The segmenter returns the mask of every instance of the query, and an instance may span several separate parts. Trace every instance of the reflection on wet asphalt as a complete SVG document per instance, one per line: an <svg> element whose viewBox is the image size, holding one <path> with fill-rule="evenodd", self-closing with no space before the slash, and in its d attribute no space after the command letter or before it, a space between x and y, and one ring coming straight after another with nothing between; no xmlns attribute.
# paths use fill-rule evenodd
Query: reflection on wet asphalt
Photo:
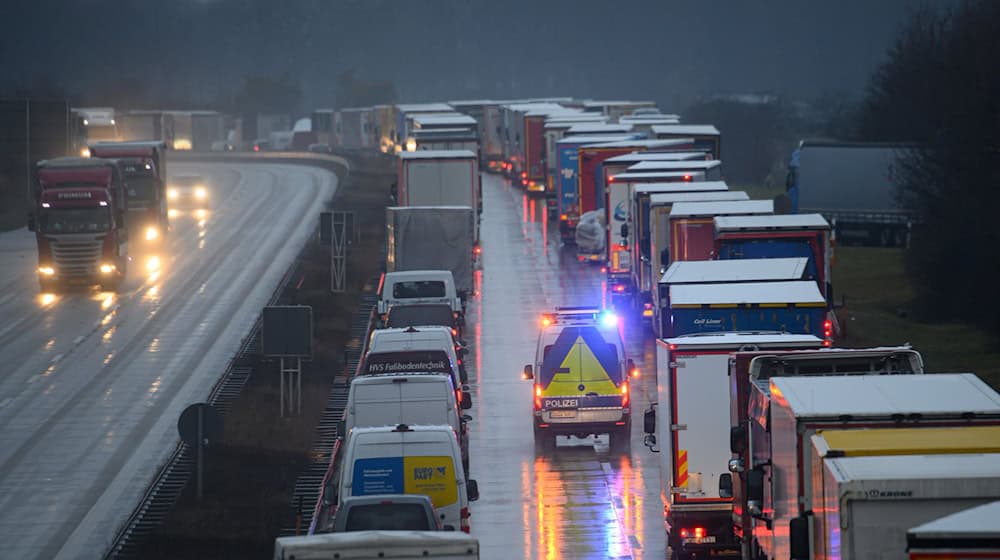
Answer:
<svg viewBox="0 0 1000 560"><path fill-rule="evenodd" d="M483 175L484 213L482 219L483 267L475 277L481 294L472 301L468 332L474 367L470 380L474 393L471 476L478 481L481 499L472 506L472 533L480 539L482 559L518 558L665 558L665 538L656 457L642 445L641 416L655 392L654 347L649 331L632 320L624 321L627 351L641 369L640 379L632 381L633 417L631 453L627 456L609 455L607 436L582 440L561 438L554 453L536 456L533 443L531 412L531 383L520 379L522 367L533 360L540 314L558 305L602 305L603 279L599 266L578 263L573 247L562 247L556 223L546 221L545 201L532 199L495 176Z"/></svg>

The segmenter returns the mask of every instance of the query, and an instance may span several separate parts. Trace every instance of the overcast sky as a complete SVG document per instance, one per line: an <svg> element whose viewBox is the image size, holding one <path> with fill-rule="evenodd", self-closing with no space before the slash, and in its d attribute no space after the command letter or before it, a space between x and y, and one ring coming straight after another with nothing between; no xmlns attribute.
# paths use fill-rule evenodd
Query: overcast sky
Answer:
<svg viewBox="0 0 1000 560"><path fill-rule="evenodd" d="M769 92L805 100L833 90L859 95L910 11L922 3L914 0L699 0L683 1L657 0L284 0L2 0L0 17L6 24L0 39L0 89L44 76L77 92L86 92L96 82L123 75L198 102L235 89L245 76L290 74L301 80L306 107L334 105L333 90L337 74L352 67L361 78L393 80L403 101L468 98L555 95L612 98L645 98L657 100L665 110L676 110L697 95L742 92Z"/></svg>

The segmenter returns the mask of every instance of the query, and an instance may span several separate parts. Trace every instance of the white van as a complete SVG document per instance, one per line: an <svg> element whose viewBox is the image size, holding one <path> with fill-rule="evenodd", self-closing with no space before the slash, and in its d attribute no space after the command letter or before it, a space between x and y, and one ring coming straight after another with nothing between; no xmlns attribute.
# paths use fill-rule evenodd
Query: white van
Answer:
<svg viewBox="0 0 1000 560"><path fill-rule="evenodd" d="M470 472L469 466L467 421L472 419L461 411L471 407L471 397L463 396L460 407L455 398L455 388L449 375L414 373L393 375L371 375L354 378L351 383L342 427L338 430L339 434L350 434L353 429L364 427L395 426L399 424L418 425L450 425L459 439L462 454L462 464L466 473Z"/></svg>
<svg viewBox="0 0 1000 560"><path fill-rule="evenodd" d="M461 403L468 375L460 359L468 353L466 349L456 347L451 329L443 326L421 326L414 327L373 330L370 336L367 353L359 365L357 376L384 374L403 374L416 372L449 374L457 389L456 400Z"/></svg>
<svg viewBox="0 0 1000 560"><path fill-rule="evenodd" d="M393 305L423 303L444 303L449 305L460 321L464 314L464 310L462 302L457 292L454 277L450 270L411 270L410 271L390 272L383 274L377 293L378 297L377 310L380 318L384 320L389 308Z"/></svg>
<svg viewBox="0 0 1000 560"><path fill-rule="evenodd" d="M470 530L470 502L479 499L476 481L468 479L461 465L461 451L452 426L411 426L401 424L394 427L355 428L347 439L337 485L336 500L338 507L346 497L385 494L424 494L430 498L444 525L459 528L467 534Z"/></svg>

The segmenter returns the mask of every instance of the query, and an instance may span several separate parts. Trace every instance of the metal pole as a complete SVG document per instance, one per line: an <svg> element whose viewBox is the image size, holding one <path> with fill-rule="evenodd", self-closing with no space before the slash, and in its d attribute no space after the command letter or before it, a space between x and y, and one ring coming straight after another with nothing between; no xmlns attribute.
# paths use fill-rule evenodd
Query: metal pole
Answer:
<svg viewBox="0 0 1000 560"><path fill-rule="evenodd" d="M301 380L302 376L301 365L301 358L296 358L297 364L296 372L297 382L297 392L296 413L301 415Z"/></svg>
<svg viewBox="0 0 1000 560"><path fill-rule="evenodd" d="M197 475L196 494L198 502L202 499L203 491L203 458L204 436L204 423L203 421L204 407L199 405L197 408L197 424L196 467Z"/></svg>
<svg viewBox="0 0 1000 560"><path fill-rule="evenodd" d="M284 358L280 358L280 399L281 403L280 407L280 416L284 418L285 390L284 392L285 385Z"/></svg>

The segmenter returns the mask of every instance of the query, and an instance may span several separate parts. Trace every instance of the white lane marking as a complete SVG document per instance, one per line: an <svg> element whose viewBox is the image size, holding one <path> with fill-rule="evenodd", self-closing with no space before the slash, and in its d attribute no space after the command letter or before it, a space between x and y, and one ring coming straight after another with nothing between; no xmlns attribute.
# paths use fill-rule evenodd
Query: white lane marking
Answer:
<svg viewBox="0 0 1000 560"><path fill-rule="evenodd" d="M36 381L37 381L40 376L39 374L35 374L27 379L25 383L32 384Z"/></svg>
<svg viewBox="0 0 1000 560"><path fill-rule="evenodd" d="M84 341L85 339L85 337L81 335L81 336L76 337L74 340L74 345L78 345Z"/></svg>
<svg viewBox="0 0 1000 560"><path fill-rule="evenodd" d="M59 362L64 356L65 355L61 353L56 355L51 358L50 363L54 364Z"/></svg>
<svg viewBox="0 0 1000 560"><path fill-rule="evenodd" d="M11 398L7 398L2 401L0 401L0 408L4 408L5 407L11 403L13 399Z"/></svg>
<svg viewBox="0 0 1000 560"><path fill-rule="evenodd" d="M609 502L614 512L620 534L626 538L626 546L628 550L627 558L634 558L634 548L636 544L636 539L634 534L626 534L626 527L624 521L624 515L616 500L616 496L612 491L612 480L614 476L614 472L609 462L601 461L600 464L602 469L606 476L605 481ZM624 495L620 497L624 500ZM625 507L623 502L622 507Z"/></svg>

